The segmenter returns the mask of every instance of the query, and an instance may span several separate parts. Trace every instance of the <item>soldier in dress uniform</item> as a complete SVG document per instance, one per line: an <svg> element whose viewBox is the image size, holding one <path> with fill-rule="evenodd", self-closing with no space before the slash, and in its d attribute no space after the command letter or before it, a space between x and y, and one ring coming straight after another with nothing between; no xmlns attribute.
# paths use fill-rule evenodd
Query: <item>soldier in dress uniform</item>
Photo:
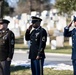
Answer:
<svg viewBox="0 0 76 75"><path fill-rule="evenodd" d="M64 36L67 37L72 37L72 62L74 71L74 75L76 75L76 17L74 17L74 19L69 25L64 28ZM70 31L69 29L71 26L74 21L74 29Z"/></svg>
<svg viewBox="0 0 76 75"><path fill-rule="evenodd" d="M14 52L14 51L15 37L13 32L7 28L7 27L9 23L9 21L5 19L1 20L0 21L0 69L2 69L2 71L0 71L0 75L2 74L3 75L10 75L10 66L11 62Z"/></svg>
<svg viewBox="0 0 76 75"><path fill-rule="evenodd" d="M44 50L46 46L47 34L46 30L40 26L40 24L42 20L41 18L34 16L32 16L32 26L31 24L27 30L26 29L25 37L26 41L29 41L30 39L30 46L29 55L29 59L31 59L31 67L32 75L43 75L43 68L45 56ZM33 28L35 29L32 29Z"/></svg>

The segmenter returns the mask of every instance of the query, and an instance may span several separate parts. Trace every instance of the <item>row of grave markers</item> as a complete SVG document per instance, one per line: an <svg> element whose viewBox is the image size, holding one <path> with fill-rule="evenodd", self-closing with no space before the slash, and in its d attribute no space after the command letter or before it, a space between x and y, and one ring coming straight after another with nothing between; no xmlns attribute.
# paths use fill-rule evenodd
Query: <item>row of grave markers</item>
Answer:
<svg viewBox="0 0 76 75"><path fill-rule="evenodd" d="M47 38L46 46L51 46L49 47L53 50L58 48L56 47L64 47L64 36L57 36L56 39L52 39L51 42L49 36ZM30 45L30 41L27 42L25 39L25 36L24 39L24 45L27 45L29 49ZM68 40L70 47L72 45L72 41L70 37L69 40L69 42Z"/></svg>

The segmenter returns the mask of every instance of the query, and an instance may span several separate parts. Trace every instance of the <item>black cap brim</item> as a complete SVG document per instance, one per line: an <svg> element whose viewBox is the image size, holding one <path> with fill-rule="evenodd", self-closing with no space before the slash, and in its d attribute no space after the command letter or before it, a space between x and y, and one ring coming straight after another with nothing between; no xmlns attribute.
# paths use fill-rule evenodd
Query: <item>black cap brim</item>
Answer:
<svg viewBox="0 0 76 75"><path fill-rule="evenodd" d="M3 23L9 24L11 22L5 19L3 19Z"/></svg>
<svg viewBox="0 0 76 75"><path fill-rule="evenodd" d="M31 20L37 20L41 22L43 20L41 18L34 16L30 17L33 19Z"/></svg>

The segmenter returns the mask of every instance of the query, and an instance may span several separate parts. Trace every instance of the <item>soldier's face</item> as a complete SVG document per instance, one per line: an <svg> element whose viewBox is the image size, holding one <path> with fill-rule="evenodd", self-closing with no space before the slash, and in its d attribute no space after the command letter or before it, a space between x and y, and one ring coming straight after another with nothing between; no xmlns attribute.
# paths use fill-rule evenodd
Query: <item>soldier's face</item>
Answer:
<svg viewBox="0 0 76 75"><path fill-rule="evenodd" d="M76 28L76 22L75 20L74 25Z"/></svg>
<svg viewBox="0 0 76 75"><path fill-rule="evenodd" d="M3 29L3 24L0 24L0 30Z"/></svg>
<svg viewBox="0 0 76 75"><path fill-rule="evenodd" d="M33 26L34 28L38 28L40 25L40 23L38 22L34 23Z"/></svg>
<svg viewBox="0 0 76 75"><path fill-rule="evenodd" d="M3 29L7 29L7 24L5 22L3 25Z"/></svg>

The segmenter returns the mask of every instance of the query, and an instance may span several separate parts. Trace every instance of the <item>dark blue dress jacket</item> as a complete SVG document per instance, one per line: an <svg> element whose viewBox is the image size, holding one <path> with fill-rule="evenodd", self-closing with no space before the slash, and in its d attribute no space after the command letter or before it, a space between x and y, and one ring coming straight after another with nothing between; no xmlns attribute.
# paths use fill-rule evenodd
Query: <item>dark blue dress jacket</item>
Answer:
<svg viewBox="0 0 76 75"><path fill-rule="evenodd" d="M30 39L30 45L31 43L30 48L29 55L29 59L36 59L37 56L40 56L41 58L45 58L45 54L44 50L46 45L47 35L47 33L45 29L41 27L39 27L36 31L35 29L31 32L28 30L26 30L25 37L26 41L29 41Z"/></svg>
<svg viewBox="0 0 76 75"><path fill-rule="evenodd" d="M73 60L76 59L76 28L72 29L74 30L69 31L69 27L65 27L64 30L64 36L67 37L72 37L72 58Z"/></svg>

